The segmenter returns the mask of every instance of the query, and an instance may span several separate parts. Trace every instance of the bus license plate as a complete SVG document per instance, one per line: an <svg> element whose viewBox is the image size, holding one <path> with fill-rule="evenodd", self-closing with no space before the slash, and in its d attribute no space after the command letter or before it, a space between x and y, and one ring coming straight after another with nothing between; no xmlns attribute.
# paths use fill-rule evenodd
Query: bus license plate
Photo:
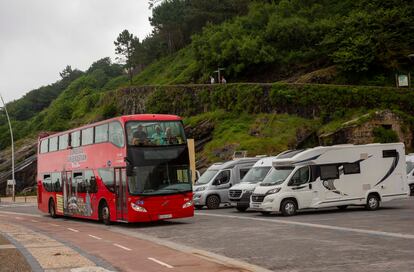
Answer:
<svg viewBox="0 0 414 272"><path fill-rule="evenodd" d="M172 218L172 214L162 214L164 215L159 215L159 219L167 219Z"/></svg>

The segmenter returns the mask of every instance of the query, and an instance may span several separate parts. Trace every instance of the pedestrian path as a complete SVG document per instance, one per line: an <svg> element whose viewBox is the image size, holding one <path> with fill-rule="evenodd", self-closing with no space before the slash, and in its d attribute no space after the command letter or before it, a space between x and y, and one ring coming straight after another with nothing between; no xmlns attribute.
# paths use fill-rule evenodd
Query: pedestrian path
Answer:
<svg viewBox="0 0 414 272"><path fill-rule="evenodd" d="M31 268L24 257L20 252L4 235L0 234L0 270L3 272L13 272L17 271L22 272L30 272Z"/></svg>
<svg viewBox="0 0 414 272"><path fill-rule="evenodd" d="M67 245L51 238L16 224L0 221L0 263L1 271L20 271L24 272L29 271L74 271L78 272L87 271L111 271L98 265L92 260L82 255ZM113 268L108 265L108 268Z"/></svg>

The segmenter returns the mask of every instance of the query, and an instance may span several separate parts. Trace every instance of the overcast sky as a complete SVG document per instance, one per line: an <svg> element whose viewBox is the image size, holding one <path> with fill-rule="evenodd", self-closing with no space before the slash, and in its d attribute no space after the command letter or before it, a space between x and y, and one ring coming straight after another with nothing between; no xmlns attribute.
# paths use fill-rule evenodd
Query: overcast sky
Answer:
<svg viewBox="0 0 414 272"><path fill-rule="evenodd" d="M59 79L59 72L63 70L66 65L70 65L81 70L85 70L95 61L101 58L109 56L113 61L115 57L113 42L122 30L127 29L141 39L148 35L152 31L148 19L151 14L147 0L65 0L0 0L0 92L7 102L21 97L30 90L52 83Z"/></svg>

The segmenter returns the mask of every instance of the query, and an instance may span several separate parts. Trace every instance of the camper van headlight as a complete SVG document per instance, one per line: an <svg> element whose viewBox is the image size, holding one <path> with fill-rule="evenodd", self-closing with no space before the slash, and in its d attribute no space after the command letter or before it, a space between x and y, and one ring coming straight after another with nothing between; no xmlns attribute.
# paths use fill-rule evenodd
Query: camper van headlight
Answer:
<svg viewBox="0 0 414 272"><path fill-rule="evenodd" d="M134 203L131 203L131 205L132 209L138 212L146 212L148 211L144 208Z"/></svg>
<svg viewBox="0 0 414 272"><path fill-rule="evenodd" d="M266 194L268 195L277 193L282 189L280 188L277 188L269 190Z"/></svg>
<svg viewBox="0 0 414 272"><path fill-rule="evenodd" d="M195 189L195 192L205 191L204 190L208 187L204 186L203 187L199 187Z"/></svg>

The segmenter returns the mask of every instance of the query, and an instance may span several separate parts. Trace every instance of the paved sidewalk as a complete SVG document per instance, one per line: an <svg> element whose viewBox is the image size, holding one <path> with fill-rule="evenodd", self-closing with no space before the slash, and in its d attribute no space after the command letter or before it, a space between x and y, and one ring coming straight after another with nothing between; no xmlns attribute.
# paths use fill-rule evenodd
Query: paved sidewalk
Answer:
<svg viewBox="0 0 414 272"><path fill-rule="evenodd" d="M27 262L23 255L15 247L10 241L0 234L0 271L5 272L28 272L32 271L30 266Z"/></svg>
<svg viewBox="0 0 414 272"><path fill-rule="evenodd" d="M33 231L25 227L11 223L0 221L0 243L0 271L23 271L88 271L109 271L97 265L94 261L87 258L64 244L42 234ZM7 236L7 240L3 237Z"/></svg>

